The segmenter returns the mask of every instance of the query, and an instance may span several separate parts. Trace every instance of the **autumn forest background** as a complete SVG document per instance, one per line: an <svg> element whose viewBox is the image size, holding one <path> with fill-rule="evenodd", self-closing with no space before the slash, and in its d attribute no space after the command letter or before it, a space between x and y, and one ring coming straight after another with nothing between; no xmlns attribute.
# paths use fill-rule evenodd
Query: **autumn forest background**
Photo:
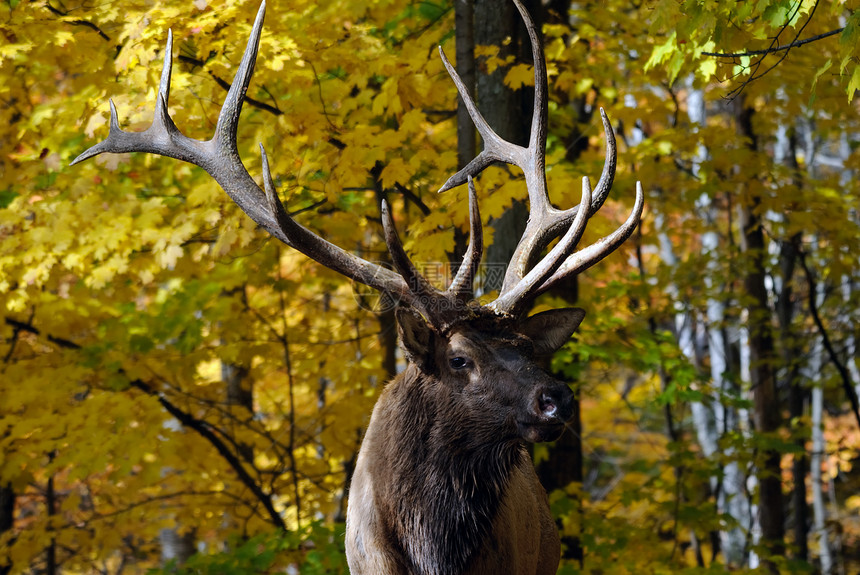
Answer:
<svg viewBox="0 0 860 575"><path fill-rule="evenodd" d="M0 14L0 573L347 573L342 548L347 486L368 415L382 386L404 363L396 344L392 304L279 244L251 222L202 170L173 160L138 154L104 156L70 168L69 161L108 134L108 99L114 100L123 129L144 130L151 121L168 29L173 29L174 66L169 108L178 126L190 137L209 138L259 5L254 2L3 0ZM560 573L715 573L726 572L857 573L860 568L860 372L857 353L860 321L860 105L860 5L854 0L640 1L526 2L542 29L550 82L549 189L557 207L579 203L580 177L600 175L605 145L598 109L604 107L619 137L618 171L610 198L583 240L592 242L623 222L641 180L647 201L640 229L619 251L569 285L539 299L535 309L576 304L589 312L579 333L547 366L575 387L579 409L560 442L534 447L534 459L558 520L564 551ZM256 71L239 127L239 149L252 176L262 174L258 143L265 144L284 205L303 225L367 259L386 261L378 205L388 198L412 258L442 285L469 227L464 188L437 195L438 187L481 148L470 123L457 115L457 96L435 48L443 46L499 134L524 144L531 112L531 56L514 4L500 0L270 1ZM519 170L493 166L476 182L489 248L480 277L482 293L490 294L524 223L526 190Z"/></svg>

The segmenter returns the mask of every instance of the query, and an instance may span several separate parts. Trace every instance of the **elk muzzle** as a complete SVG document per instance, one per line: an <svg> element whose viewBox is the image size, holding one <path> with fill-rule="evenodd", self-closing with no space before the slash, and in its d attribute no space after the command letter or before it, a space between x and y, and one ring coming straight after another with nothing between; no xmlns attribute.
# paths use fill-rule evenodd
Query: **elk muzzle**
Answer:
<svg viewBox="0 0 860 575"><path fill-rule="evenodd" d="M567 385L560 382L537 385L531 398L527 416L517 421L519 435L523 439L530 442L544 442L557 440L561 435L567 422L573 414L573 393Z"/></svg>

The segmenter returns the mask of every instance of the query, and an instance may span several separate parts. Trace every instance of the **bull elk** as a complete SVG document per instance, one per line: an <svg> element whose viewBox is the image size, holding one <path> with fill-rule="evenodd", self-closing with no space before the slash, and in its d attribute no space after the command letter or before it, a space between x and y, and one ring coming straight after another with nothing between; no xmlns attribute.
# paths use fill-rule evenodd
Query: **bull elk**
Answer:
<svg viewBox="0 0 860 575"><path fill-rule="evenodd" d="M265 152L261 147L263 188L258 187L241 162L236 145L236 132L244 97L253 73L266 5L259 9L246 50L222 108L212 140L200 141L183 136L168 114L172 36L168 40L152 126L142 133L122 132L114 105L110 105L109 137L78 156L73 164L106 152L149 152L190 162L206 170L247 215L276 238L340 274L385 293L399 303L396 313L401 344L408 361L406 369L385 387L375 407L359 454L349 495L346 534L347 557L352 574L555 574L561 546L545 495L524 444L558 439L572 412L572 391L538 367L535 358L554 352L573 334L586 314L581 308L557 309L526 317L530 302L564 278L578 274L610 254L630 236L642 216L643 192L637 182L634 209L622 226L598 242L575 251L589 218L598 211L611 189L616 165L615 136L605 113L600 110L606 137L606 161L594 192L584 177L580 205L562 211L551 206L546 186L547 78L540 40L530 16L518 0L513 0L526 25L534 57L535 98L529 145L524 148L501 139L486 122L440 47L441 57L484 143L484 151L443 185L440 192L467 183L469 190L470 241L463 262L449 287L441 292L420 274L403 249L385 200L380 205L385 240L396 272L357 257L304 228L287 213L275 191ZM498 297L484 306L473 300L473 282L482 256L482 230L473 178L494 161L516 165L524 172L530 207L528 224L508 266ZM541 257L555 238L559 241Z"/></svg>

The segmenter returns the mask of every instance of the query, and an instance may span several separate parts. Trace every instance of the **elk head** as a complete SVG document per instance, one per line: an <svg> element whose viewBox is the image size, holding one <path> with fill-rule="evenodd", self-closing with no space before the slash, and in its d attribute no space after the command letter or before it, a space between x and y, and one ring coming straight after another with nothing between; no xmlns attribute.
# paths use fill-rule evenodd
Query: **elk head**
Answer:
<svg viewBox="0 0 860 575"><path fill-rule="evenodd" d="M401 342L411 364L440 383L450 398L439 402L450 406L452 427L468 430L475 446L521 440L532 442L551 441L557 439L571 415L573 395L568 386L548 375L536 365L535 359L553 353L568 339L586 314L580 309L550 310L519 321L503 318L479 308L471 310L468 318L458 322L445 332L438 332L419 315L401 307L396 311Z"/></svg>

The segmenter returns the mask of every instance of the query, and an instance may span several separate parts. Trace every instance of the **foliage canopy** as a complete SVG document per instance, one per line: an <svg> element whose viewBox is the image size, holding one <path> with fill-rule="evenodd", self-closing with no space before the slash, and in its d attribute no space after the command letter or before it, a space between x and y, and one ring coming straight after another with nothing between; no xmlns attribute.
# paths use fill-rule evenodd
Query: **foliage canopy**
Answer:
<svg viewBox="0 0 860 575"><path fill-rule="evenodd" d="M0 571L252 573L295 565L305 573L346 573L341 553L344 490L371 407L394 366L393 328L387 304L265 236L199 168L147 155L108 156L68 170L67 163L108 131L108 97L114 100L124 129L143 129L151 117L168 27L173 29L175 58L170 105L172 116L189 137L208 138L257 9L255 2L24 2L7 0L0 7L0 368L0 501L14 501L11 525L0 516ZM569 18L546 17L543 29L550 79L549 187L556 206L578 204L579 177L599 174L604 157L596 106L603 106L620 131L619 171L610 201L582 241L593 242L625 218L638 179L649 193L640 235L580 280L579 299L589 313L580 336L553 359L553 369L575 380L582 406L585 481L550 494L563 535L580 540L587 559L563 561L562 573L597 572L612 563L614 573L721 572L728 560L713 543L721 532L743 531L746 567L752 551L785 572L811 570L822 544L803 560L791 535L788 553L776 558L718 497L715 487L734 465L750 480L736 498L754 502L763 453L778 453L784 492L798 483L791 464L810 451L810 390L824 390L824 483L845 566L857 569L860 532L857 462L860 436L846 389L858 385L855 338L858 324L860 119L855 95L860 86L860 10L844 1L763 0L734 3L664 0L634 4L613 0L568 4ZM434 46L455 52L451 2L297 0L269 7L257 68L240 126L239 149L252 175L261 173L257 143L265 144L283 200L304 226L369 259L385 259L377 204L384 194L393 202L408 252L442 280L457 229L467 229L466 190L434 194L456 167L455 95ZM743 279L756 270L767 276L768 298L760 319L774 339L779 429L764 434L749 423L753 393L742 357L754 317ZM494 219L526 194L519 174L493 167L478 182L482 215ZM477 46L481 73L502 69L509 88L528 92L531 68L491 46ZM696 432L700 406L724 416L710 454ZM186 563L164 561L164 540L173 532L202 552ZM744 246L743 210L761 219L767 246L757 252ZM713 377L716 332L726 334L728 363L721 384ZM785 246L797 246L796 273L785 274ZM750 133L737 128L742 109L752 110ZM796 310L783 325L776 312L786 300ZM788 408L792 388L803 393L798 414ZM536 461L553 461L552 447L538 446ZM683 320L693 323L696 342L684 341ZM828 335L835 354L825 356L821 334Z"/></svg>

